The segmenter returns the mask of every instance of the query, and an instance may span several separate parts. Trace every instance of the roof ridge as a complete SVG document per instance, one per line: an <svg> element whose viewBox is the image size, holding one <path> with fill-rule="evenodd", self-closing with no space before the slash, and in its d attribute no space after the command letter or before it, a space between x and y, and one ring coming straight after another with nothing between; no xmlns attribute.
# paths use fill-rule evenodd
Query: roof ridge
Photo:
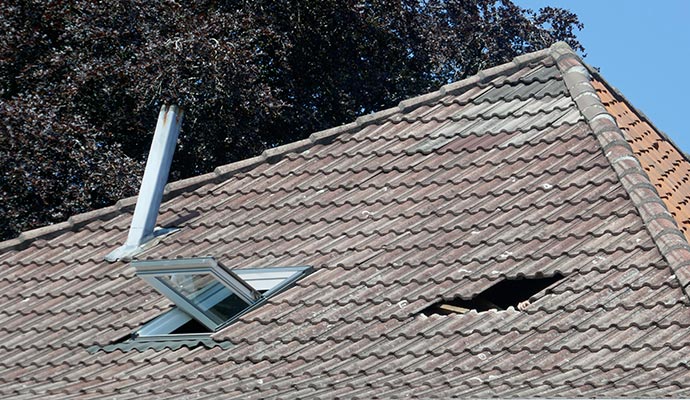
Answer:
<svg viewBox="0 0 690 400"><path fill-rule="evenodd" d="M681 149L670 136L656 126L647 116L647 115L638 108L631 102L627 98L618 88L612 85L601 75L597 69L585 63L583 64L596 79L600 81L609 89L611 93L618 97L623 102L652 128L657 133L666 141L672 145L686 160L690 162L690 155Z"/></svg>
<svg viewBox="0 0 690 400"><path fill-rule="evenodd" d="M260 155L220 166L212 172L169 183L164 187L163 202L185 192L192 191L204 185L223 181L235 174L248 171L265 162L274 163L291 153L299 153L316 145L331 143L338 135L355 131L372 124L385 120L395 114L408 112L418 107L440 99L447 95L457 94L479 84L487 81L499 75L511 73L528 64L549 57L550 52L548 48L515 57L512 61L480 71L472 76L443 86L438 90L403 100L396 106L359 117L353 122L313 133L306 139L264 150ZM110 206L71 216L65 221L22 232L18 237L0 242L0 251L23 249L35 240L53 238L65 232L76 229L96 220L108 220L134 207L137 199L138 195L122 199Z"/></svg>
<svg viewBox="0 0 690 400"><path fill-rule="evenodd" d="M608 112L591 82L590 69L565 42L558 42L550 47L549 52L562 74L568 91L598 140L606 157L616 173L623 187L627 192L640 215L655 244L679 281L686 296L690 297L690 245L676 223L633 151L617 124L615 117Z"/></svg>

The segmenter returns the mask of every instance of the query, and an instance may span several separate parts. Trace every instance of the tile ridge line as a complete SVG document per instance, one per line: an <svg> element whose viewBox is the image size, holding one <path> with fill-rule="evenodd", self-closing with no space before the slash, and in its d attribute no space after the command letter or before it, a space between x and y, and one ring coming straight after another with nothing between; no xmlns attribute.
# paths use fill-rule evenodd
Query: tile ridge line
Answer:
<svg viewBox="0 0 690 400"><path fill-rule="evenodd" d="M690 162L690 155L682 150L668 134L661 130L648 118L646 114L629 101L625 95L616 87L612 85L593 67L585 63L583 63L593 77L600 81L612 94L627 105L630 109L636 113L638 117L648 124L657 133L666 141L671 144L686 161Z"/></svg>
<svg viewBox="0 0 690 400"><path fill-rule="evenodd" d="M575 52L565 42L558 42L550 47L550 54L561 72L569 92L579 110L586 120L600 144L601 148L642 219L656 246L679 281L686 297L690 300L690 245L678 226L641 165L617 124L614 116L607 111L591 82L590 70Z"/></svg>
<svg viewBox="0 0 690 400"><path fill-rule="evenodd" d="M500 75L511 73L529 64L549 57L549 48L518 56L509 62L483 70L472 76L443 86L438 90L403 100L396 106L359 117L353 122L313 133L306 139L264 150L260 155L216 167L212 172L169 183L164 188L163 203L183 193L195 190L202 186L221 182L236 174L248 171L264 163L276 163L289 154L302 152L320 144L329 144L341 135L357 131L369 125L384 121L396 114L403 114L421 106L437 101L448 95L456 95ZM27 248L33 241L42 239L47 240L69 231L81 228L89 223L99 220L108 221L127 211L132 211L137 202L137 195L118 200L114 205L71 216L65 221L22 232L18 237L0 242L0 252Z"/></svg>

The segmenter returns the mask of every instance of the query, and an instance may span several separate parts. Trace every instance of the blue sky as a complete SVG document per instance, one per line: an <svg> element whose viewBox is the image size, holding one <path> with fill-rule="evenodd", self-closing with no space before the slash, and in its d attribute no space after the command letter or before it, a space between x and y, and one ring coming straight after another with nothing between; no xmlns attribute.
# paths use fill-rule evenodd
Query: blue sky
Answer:
<svg viewBox="0 0 690 400"><path fill-rule="evenodd" d="M690 0L513 0L520 6L535 9L549 5L568 9L576 13L585 26L578 36L586 51L585 62L600 69L602 76L612 85L618 88L633 105L647 115L657 128L666 133L684 151L690 154L690 60Z"/></svg>

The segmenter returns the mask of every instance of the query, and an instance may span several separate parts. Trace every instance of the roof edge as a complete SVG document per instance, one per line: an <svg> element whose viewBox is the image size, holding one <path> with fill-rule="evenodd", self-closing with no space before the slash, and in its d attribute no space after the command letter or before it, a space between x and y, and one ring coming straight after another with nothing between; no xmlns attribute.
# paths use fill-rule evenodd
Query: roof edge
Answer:
<svg viewBox="0 0 690 400"><path fill-rule="evenodd" d="M447 95L455 95L503 74L509 74L529 64L549 57L551 53L549 48L518 56L510 62L486 69L470 77L443 86L438 90L401 101L398 105L384 110L358 117L354 122L313 133L306 139L264 150L261 155L217 167L213 172L169 183L165 187L162 202L166 201L182 193L195 190L205 185L218 183L236 174L248 171L264 163L276 163L288 154L301 152L320 144L327 144L335 140L338 136L356 131L368 125L384 122L395 114L407 112L429 103L437 101ZM72 216L66 221L22 232L18 237L0 242L0 251L20 250L28 246L35 240L48 240L68 231L78 229L96 220L109 220L123 212L133 210L138 196L132 196L118 201L115 205Z"/></svg>
<svg viewBox="0 0 690 400"><path fill-rule="evenodd" d="M686 160L690 162L690 155L681 149L668 134L658 128L647 116L647 115L638 108L624 96L622 92L616 87L610 84L601 74L597 69L585 63L583 63L590 73L593 76L604 84L610 91L613 94L626 104L630 109L636 113L638 117L651 126L655 131L658 134L665 140L671 144Z"/></svg>
<svg viewBox="0 0 690 400"><path fill-rule="evenodd" d="M605 155L615 171L622 185L629 195L659 251L669 264L680 283L684 293L690 300L690 245L681 231L638 160L613 116L606 109L591 82L590 70L574 51L565 42L558 42L550 47L550 55L555 61L564 78L568 91L598 140Z"/></svg>

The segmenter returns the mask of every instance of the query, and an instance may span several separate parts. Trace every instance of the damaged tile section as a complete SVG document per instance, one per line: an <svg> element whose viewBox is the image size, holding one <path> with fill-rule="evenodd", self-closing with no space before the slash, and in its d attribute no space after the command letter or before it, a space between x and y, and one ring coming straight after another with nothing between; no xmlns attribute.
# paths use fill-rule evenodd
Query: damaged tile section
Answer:
<svg viewBox="0 0 690 400"><path fill-rule="evenodd" d="M553 286L564 278L559 273L549 277L526 277L507 279L502 280L469 299L456 298L448 301L442 300L433 304L422 312L428 316L434 314L444 315L453 314L464 314L471 311L482 312L492 310L505 310L511 307L520 311L525 310L529 307L531 298L546 289Z"/></svg>

